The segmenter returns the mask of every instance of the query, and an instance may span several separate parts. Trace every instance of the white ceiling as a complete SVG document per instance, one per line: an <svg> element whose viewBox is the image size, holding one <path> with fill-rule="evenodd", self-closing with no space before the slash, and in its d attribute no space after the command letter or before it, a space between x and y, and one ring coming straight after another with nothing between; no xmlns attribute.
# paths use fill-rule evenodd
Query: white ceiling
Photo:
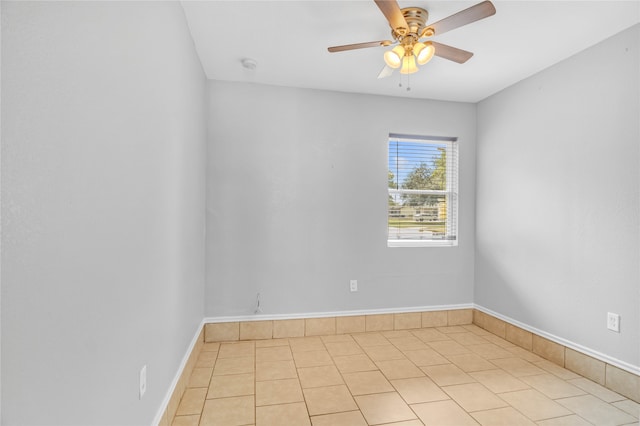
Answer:
<svg viewBox="0 0 640 426"><path fill-rule="evenodd" d="M275 85L363 93L469 102L477 102L517 82L640 22L640 0L612 1L493 1L497 11L496 15L435 37L436 41L474 52L474 56L466 64L459 64L437 57L409 77L410 92L406 90L408 77L402 76L402 89L398 86L401 80L399 72L386 79L376 79L384 64L382 56L385 48L380 47L328 54L329 46L390 39L390 29L383 15L372 0L346 1L275 1L269 0L247 1L182 1L197 50L208 79L252 82ZM481 1L441 1L399 0L400 7L419 6L430 12L429 22L434 22ZM257 70L251 71L241 67L241 58L251 58L258 62Z"/></svg>

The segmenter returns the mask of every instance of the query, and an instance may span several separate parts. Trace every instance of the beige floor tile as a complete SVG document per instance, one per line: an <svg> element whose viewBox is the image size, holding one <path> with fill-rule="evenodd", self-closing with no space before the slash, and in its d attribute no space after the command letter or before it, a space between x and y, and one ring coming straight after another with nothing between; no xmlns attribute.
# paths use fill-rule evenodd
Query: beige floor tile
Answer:
<svg viewBox="0 0 640 426"><path fill-rule="evenodd" d="M439 353L445 356L450 355L463 354L471 352L462 345L452 340L442 341L429 342L428 345Z"/></svg>
<svg viewBox="0 0 640 426"><path fill-rule="evenodd" d="M559 366L563 366L565 363L565 348L564 346L534 334L533 337L533 346L532 351L536 354L540 355L541 357L554 363Z"/></svg>
<svg viewBox="0 0 640 426"><path fill-rule="evenodd" d="M253 424L255 420L254 396L243 396L241 397L236 397L216 399L208 399L205 403L200 422L200 426L237 426Z"/></svg>
<svg viewBox="0 0 640 426"><path fill-rule="evenodd" d="M309 318L305 319L305 336L316 336L336 334L336 321L335 317L329 317L327 318Z"/></svg>
<svg viewBox="0 0 640 426"><path fill-rule="evenodd" d="M393 392L376 394L359 396L354 397L364 417L369 425L377 425L415 419L416 415L400 396L397 392Z"/></svg>
<svg viewBox="0 0 640 426"><path fill-rule="evenodd" d="M640 401L640 375L634 374L609 364L607 364L606 369L605 386L614 391L624 395L628 398L633 400Z"/></svg>
<svg viewBox="0 0 640 426"><path fill-rule="evenodd" d="M536 424L511 407L505 407L496 409L484 411L478 411L470 414L482 425L485 426L536 426Z"/></svg>
<svg viewBox="0 0 640 426"><path fill-rule="evenodd" d="M448 318L447 311L433 311L429 312L422 312L422 328L431 327L436 327L447 326L448 322Z"/></svg>
<svg viewBox="0 0 640 426"><path fill-rule="evenodd" d="M255 342L256 348L262 348L278 346L288 346L290 341L286 338L274 338L272 339L264 340L260 340Z"/></svg>
<svg viewBox="0 0 640 426"><path fill-rule="evenodd" d="M424 425L419 419L416 419L412 420L402 421L400 422L386 423L378 426L424 426Z"/></svg>
<svg viewBox="0 0 640 426"><path fill-rule="evenodd" d="M413 313L400 313L394 314L394 330L418 329L422 327L422 314L419 312L415 312Z"/></svg>
<svg viewBox="0 0 640 426"><path fill-rule="evenodd" d="M503 358L499 359L495 359L490 361L500 368L517 377L520 377L530 375L537 375L544 374L545 371L536 366L529 362L520 358Z"/></svg>
<svg viewBox="0 0 640 426"><path fill-rule="evenodd" d="M564 380L574 379L582 377L566 369L561 367L557 365L552 362L545 360L540 361L532 363L538 367L543 369L548 372L553 374L558 377Z"/></svg>
<svg viewBox="0 0 640 426"><path fill-rule="evenodd" d="M283 361L272 361L256 363L256 381L275 380L282 379L297 378L297 372L293 360L285 360Z"/></svg>
<svg viewBox="0 0 640 426"><path fill-rule="evenodd" d="M195 415L181 416L176 416L171 424L171 426L198 426L200 419L200 414Z"/></svg>
<svg viewBox="0 0 640 426"><path fill-rule="evenodd" d="M279 380L256 382L255 387L256 385L256 406L283 404L304 401L301 387L298 379L286 379L282 380Z"/></svg>
<svg viewBox="0 0 640 426"><path fill-rule="evenodd" d="M513 391L529 389L529 385L511 375L503 370L497 370L489 370L469 373L471 374L469 375L482 384L490 390L495 393L511 392Z"/></svg>
<svg viewBox="0 0 640 426"><path fill-rule="evenodd" d="M640 404L630 400L626 400L622 401L611 403L616 407L635 417L636 419L640 419Z"/></svg>
<svg viewBox="0 0 640 426"><path fill-rule="evenodd" d="M585 354L576 351L569 348L565 348L565 367L570 370L594 381L602 385L605 385L605 371L606 363L603 362Z"/></svg>
<svg viewBox="0 0 640 426"><path fill-rule="evenodd" d="M320 337L324 344L328 343L351 342L355 342L354 341L350 334L337 334L335 335L328 335L320 336Z"/></svg>
<svg viewBox="0 0 640 426"><path fill-rule="evenodd" d="M301 337L297 338L293 338L289 339L290 349L291 347L292 352L314 351L321 350L326 350L326 349L322 340L320 337Z"/></svg>
<svg viewBox="0 0 640 426"><path fill-rule="evenodd" d="M218 352L218 358L250 357L253 357L255 353L255 342L232 342L230 343L222 343Z"/></svg>
<svg viewBox="0 0 640 426"><path fill-rule="evenodd" d="M408 404L412 404L436 401L449 399L449 396L445 393L430 379L426 377L420 377L418 378L413 378L392 380L391 383L396 390Z"/></svg>
<svg viewBox="0 0 640 426"><path fill-rule="evenodd" d="M492 334L484 336L483 336L487 341L505 349L515 347L514 343L509 342L504 339Z"/></svg>
<svg viewBox="0 0 640 426"><path fill-rule="evenodd" d="M573 414L574 415L560 417L544 420L537 422L538 426L593 426L593 425L577 415Z"/></svg>
<svg viewBox="0 0 640 426"><path fill-rule="evenodd" d="M192 371L190 378L182 377L175 391L181 394L173 399L161 424L170 426L168 415L179 414L172 423L177 426L196 425L254 425L284 424L348 426L366 425L366 421L355 400L379 399L370 405L368 417L373 425L418 426L424 424L478 424L531 425L530 420L542 426L597 424L638 425L640 405L610 390L491 334L475 325L458 325L428 329L392 330L351 334L213 343L200 343L190 358L186 369ZM391 407L393 400L410 405L422 419L389 420L375 416L393 416L398 411L384 409L385 394ZM569 355L581 362L592 365L577 356ZM464 409L476 416L475 421ZM443 412L451 415L440 418Z"/></svg>
<svg viewBox="0 0 640 426"><path fill-rule="evenodd" d="M475 379L463 371L453 364L447 364L443 365L420 367L434 382L440 386L445 386L469 383L475 382Z"/></svg>
<svg viewBox="0 0 640 426"><path fill-rule="evenodd" d="M393 330L394 326L394 321L393 314L381 314L377 315L365 315L365 329L367 332L374 331Z"/></svg>
<svg viewBox="0 0 640 426"><path fill-rule="evenodd" d="M505 338L509 341L526 350L531 351L533 347L533 334L530 332L519 327L515 326L511 324L506 324L506 333Z"/></svg>
<svg viewBox="0 0 640 426"><path fill-rule="evenodd" d="M311 416L357 410L358 408L346 385L340 385L327 387L303 389L303 391L308 410Z"/></svg>
<svg viewBox="0 0 640 426"><path fill-rule="evenodd" d="M451 339L465 346L470 345L488 344L489 343L486 339L471 332L467 332L463 333L452 333L448 335Z"/></svg>
<svg viewBox="0 0 640 426"><path fill-rule="evenodd" d="M506 350L512 353L522 359L526 360L530 362L538 362L544 360L541 357L527 350L517 346L513 346L515 347L506 348Z"/></svg>
<svg viewBox="0 0 640 426"><path fill-rule="evenodd" d="M207 392L207 388L189 388L185 390L175 415L189 415L200 414L204 405Z"/></svg>
<svg viewBox="0 0 640 426"><path fill-rule="evenodd" d="M279 426L286 425L307 426L311 426L311 425L306 406L304 402L298 402L296 403L286 404L256 407L256 426Z"/></svg>
<svg viewBox="0 0 640 426"><path fill-rule="evenodd" d="M273 321L268 320L266 321L248 321L240 323L240 340L246 340L271 339L273 336Z"/></svg>
<svg viewBox="0 0 640 426"><path fill-rule="evenodd" d="M492 316L488 316L485 320L484 327L489 331L499 337L503 339L505 338L506 331L506 327L507 323L500 319Z"/></svg>
<svg viewBox="0 0 640 426"><path fill-rule="evenodd" d="M467 325L472 323L473 313L473 309L458 309L456 310L451 310L447 311L448 317L448 326L459 325Z"/></svg>
<svg viewBox="0 0 640 426"><path fill-rule="evenodd" d="M426 343L438 341L443 341L452 340L446 335L433 328L427 328L425 329L415 330L411 331L413 335L422 341Z"/></svg>
<svg viewBox="0 0 640 426"><path fill-rule="evenodd" d="M411 330L405 330L407 329L403 330L399 330L381 331L380 334L382 334L385 338L390 339L395 339L406 338L415 337L411 334Z"/></svg>
<svg viewBox="0 0 640 426"><path fill-rule="evenodd" d="M309 367L297 369L298 375L302 388L324 387L329 386L342 384L344 383L341 375L335 366L330 365L328 366Z"/></svg>
<svg viewBox="0 0 640 426"><path fill-rule="evenodd" d="M451 362L433 349L427 347L427 349L408 351L404 351L404 355L415 364L420 367L425 366L447 364Z"/></svg>
<svg viewBox="0 0 640 426"><path fill-rule="evenodd" d="M202 345L201 352L216 352L219 350L220 344L219 342L214 342L210 343L205 343Z"/></svg>
<svg viewBox="0 0 640 426"><path fill-rule="evenodd" d="M544 375L527 376L521 377L521 380L550 398L555 399L582 395L586 394L583 390L564 381L551 374L542 374Z"/></svg>
<svg viewBox="0 0 640 426"><path fill-rule="evenodd" d="M205 368L209 368L213 367L218 357L218 352L210 351L200 352L195 367Z"/></svg>
<svg viewBox="0 0 640 426"><path fill-rule="evenodd" d="M354 355L363 353L363 351L359 345L352 341L348 342L337 342L325 343L326 348L329 353L333 356L339 356Z"/></svg>
<svg viewBox="0 0 640 426"><path fill-rule="evenodd" d="M462 325L462 327L469 331L474 333L475 334L483 336L483 335L487 335L491 334L489 332L474 324L469 324L465 325Z"/></svg>
<svg viewBox="0 0 640 426"><path fill-rule="evenodd" d="M214 376L221 375L235 374L254 373L255 361L254 357L242 357L238 358L219 359L215 364L213 374Z"/></svg>
<svg viewBox="0 0 640 426"><path fill-rule="evenodd" d="M567 382L595 396L604 401L609 403L619 401L625 400L625 397L602 386L588 379L584 378L575 379L569 380Z"/></svg>
<svg viewBox="0 0 640 426"><path fill-rule="evenodd" d="M341 317L336 317L336 332L339 334L346 333L350 333L365 332L365 316L345 316Z"/></svg>
<svg viewBox="0 0 640 426"><path fill-rule="evenodd" d="M474 419L461 408L458 404L451 400L432 402L411 405L411 407L423 423L427 426L477 426L478 424Z"/></svg>
<svg viewBox="0 0 640 426"><path fill-rule="evenodd" d="M560 399L556 401L586 420L596 425L621 425L635 422L637 419L616 407L601 400L592 395L584 395L575 397Z"/></svg>
<svg viewBox="0 0 640 426"><path fill-rule="evenodd" d="M333 360L340 372L345 373L350 372L365 371L376 370L379 368L364 354L361 355L355 355L335 357L334 356Z"/></svg>
<svg viewBox="0 0 640 426"><path fill-rule="evenodd" d="M436 327L437 330L441 332L446 334L455 333L464 333L468 331L463 327L459 325L455 325L453 326Z"/></svg>
<svg viewBox="0 0 640 426"><path fill-rule="evenodd" d="M466 372L470 372L496 369L495 365L489 362L483 358L476 354L468 353L469 354L449 355L446 356L450 361L461 369Z"/></svg>
<svg viewBox="0 0 640 426"><path fill-rule="evenodd" d="M205 342L212 342L231 341L239 339L239 322L231 322L229 323L213 323L205 324Z"/></svg>
<svg viewBox="0 0 640 426"><path fill-rule="evenodd" d="M333 365L332 359L328 351L324 350L320 351L294 352L294 360L296 367L300 368L305 367L311 367L327 365Z"/></svg>
<svg viewBox="0 0 640 426"><path fill-rule="evenodd" d="M394 346L390 344L386 345L374 346L364 348L365 353L369 356L370 359L374 361L378 361L398 359L405 359L404 354Z"/></svg>
<svg viewBox="0 0 640 426"><path fill-rule="evenodd" d="M422 350L430 348L426 344L416 337L412 335L407 337L391 338L387 339L397 348L402 351L415 350Z"/></svg>
<svg viewBox="0 0 640 426"><path fill-rule="evenodd" d="M443 387L443 390L463 408L468 412L493 409L497 408L506 407L508 404L485 387L478 383L473 383L469 384L465 384Z"/></svg>
<svg viewBox="0 0 640 426"><path fill-rule="evenodd" d="M311 417L312 426L368 426L360 411L349 411L340 413L328 414Z"/></svg>
<svg viewBox="0 0 640 426"><path fill-rule="evenodd" d="M474 345L469 345L465 347L470 350L486 359L512 358L513 354L505 349L499 346L492 343L484 343L486 344Z"/></svg>
<svg viewBox="0 0 640 426"><path fill-rule="evenodd" d="M213 372L213 368L199 368L197 367L193 369L189 382L188 386L189 388L202 387L208 387Z"/></svg>
<svg viewBox="0 0 640 426"><path fill-rule="evenodd" d="M368 371L364 372L346 373L342 375L352 395L362 395L376 393L390 392L395 391L393 387L380 371Z"/></svg>
<svg viewBox="0 0 640 426"><path fill-rule="evenodd" d="M490 316L481 311L474 309L473 312L473 324L477 325L482 328L484 329L488 329L489 318Z"/></svg>
<svg viewBox="0 0 640 426"><path fill-rule="evenodd" d="M513 407L525 415L530 419L536 421L551 418L569 415L573 413L561 405L533 389L503 393L499 395Z"/></svg>
<svg viewBox="0 0 640 426"><path fill-rule="evenodd" d="M405 359L399 360L388 360L375 362L376 364L388 380L417 377L423 377L424 373L410 361Z"/></svg>
<svg viewBox="0 0 640 426"><path fill-rule="evenodd" d="M383 335L378 332L374 332L371 333L354 334L353 337L358 344L359 345L364 348L365 347L383 345L387 345L391 343Z"/></svg>
<svg viewBox="0 0 640 426"><path fill-rule="evenodd" d="M305 323L304 319L295 319L291 320L279 320L273 321L273 338L281 338L300 337L304 336L305 330Z"/></svg>
<svg viewBox="0 0 640 426"><path fill-rule="evenodd" d="M276 361L283 360L292 360L293 358L291 351L289 346L273 346L275 347L256 348L256 362Z"/></svg>
<svg viewBox="0 0 640 426"><path fill-rule="evenodd" d="M213 376L211 380L207 395L207 399L228 397L253 395L255 390L255 377L253 373L247 373L249 374L229 375Z"/></svg>

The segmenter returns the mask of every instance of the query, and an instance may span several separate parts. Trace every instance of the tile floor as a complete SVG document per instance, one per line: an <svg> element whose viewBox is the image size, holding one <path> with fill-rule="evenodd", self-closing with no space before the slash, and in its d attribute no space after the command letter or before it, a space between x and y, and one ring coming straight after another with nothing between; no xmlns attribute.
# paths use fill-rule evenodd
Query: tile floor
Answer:
<svg viewBox="0 0 640 426"><path fill-rule="evenodd" d="M330 336L204 344L172 425L176 426L197 425L357 426L374 425L417 426L422 425L537 425L544 426L567 425L639 425L639 404L520 348L473 325L337 335Z"/></svg>

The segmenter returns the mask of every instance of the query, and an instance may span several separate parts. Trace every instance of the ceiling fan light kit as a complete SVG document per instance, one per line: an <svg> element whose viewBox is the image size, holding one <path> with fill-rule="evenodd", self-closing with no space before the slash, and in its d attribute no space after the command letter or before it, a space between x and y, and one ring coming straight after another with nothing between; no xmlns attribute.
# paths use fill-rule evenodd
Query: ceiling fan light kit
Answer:
<svg viewBox="0 0 640 426"><path fill-rule="evenodd" d="M496 11L494 5L488 0L482 2L427 26L428 13L425 9L414 7L400 9L396 0L373 0L384 15L389 23L393 40L385 40L330 47L328 48L329 52L337 52L364 48L395 45L392 49L385 52L383 56L386 66L391 70L388 72L382 71L379 78L388 77L394 69L400 68L400 74L411 74L418 71L418 65L424 65L430 61L434 55L462 64L472 57L474 53L443 44L421 39L436 36L445 32L493 15Z"/></svg>

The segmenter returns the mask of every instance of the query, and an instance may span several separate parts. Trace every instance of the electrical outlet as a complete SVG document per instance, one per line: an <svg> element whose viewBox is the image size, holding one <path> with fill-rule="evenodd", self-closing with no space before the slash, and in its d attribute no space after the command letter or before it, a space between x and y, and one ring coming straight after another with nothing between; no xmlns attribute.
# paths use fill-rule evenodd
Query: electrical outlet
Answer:
<svg viewBox="0 0 640 426"><path fill-rule="evenodd" d="M358 290L358 285L357 280L350 280L350 291L353 292L357 292Z"/></svg>
<svg viewBox="0 0 640 426"><path fill-rule="evenodd" d="M147 387L147 367L145 364L141 369L139 375L139 399L142 399L146 391Z"/></svg>
<svg viewBox="0 0 640 426"><path fill-rule="evenodd" d="M608 312L607 317L607 327L608 329L619 333L620 331L620 317L619 315L614 313Z"/></svg>

